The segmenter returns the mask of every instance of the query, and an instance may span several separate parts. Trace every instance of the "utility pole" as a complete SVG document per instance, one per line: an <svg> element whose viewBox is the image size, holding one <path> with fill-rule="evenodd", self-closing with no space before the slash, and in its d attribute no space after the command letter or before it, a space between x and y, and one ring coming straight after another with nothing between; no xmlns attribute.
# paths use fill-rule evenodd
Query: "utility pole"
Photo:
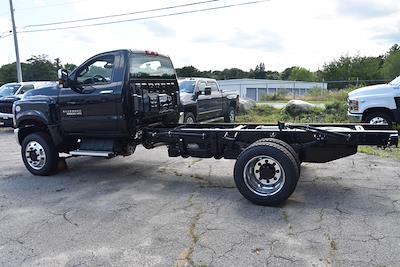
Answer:
<svg viewBox="0 0 400 267"><path fill-rule="evenodd" d="M15 23L14 14L14 10L12 0L9 0L11 17L14 41L16 57L16 61L17 77L18 82L22 82L23 81L22 76L22 72L20 60L19 56L19 52L17 36L16 28Z"/></svg>

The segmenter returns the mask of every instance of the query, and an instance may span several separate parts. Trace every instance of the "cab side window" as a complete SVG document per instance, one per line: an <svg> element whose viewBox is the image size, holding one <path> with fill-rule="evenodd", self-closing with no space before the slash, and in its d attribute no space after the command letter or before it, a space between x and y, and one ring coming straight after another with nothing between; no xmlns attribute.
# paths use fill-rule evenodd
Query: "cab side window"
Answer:
<svg viewBox="0 0 400 267"><path fill-rule="evenodd" d="M112 80L114 61L114 56L107 56L105 57L99 58L94 61L90 62L88 65L84 66L78 71L77 76L77 81L84 85L103 84L110 83Z"/></svg>
<svg viewBox="0 0 400 267"><path fill-rule="evenodd" d="M209 86L211 87L211 91L213 92L217 92L218 91L218 87L216 83L214 82L209 82L208 85Z"/></svg>
<svg viewBox="0 0 400 267"><path fill-rule="evenodd" d="M206 83L204 81L200 81L198 84L198 91L200 92L204 92L205 91Z"/></svg>
<svg viewBox="0 0 400 267"><path fill-rule="evenodd" d="M18 94L23 94L30 90L34 89L34 86L32 85L24 85L21 89Z"/></svg>

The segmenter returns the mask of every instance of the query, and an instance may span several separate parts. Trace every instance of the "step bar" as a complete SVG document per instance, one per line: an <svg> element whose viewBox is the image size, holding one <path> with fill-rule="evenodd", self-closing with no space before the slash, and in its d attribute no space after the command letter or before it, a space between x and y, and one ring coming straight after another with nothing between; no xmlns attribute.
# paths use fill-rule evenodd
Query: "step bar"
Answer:
<svg viewBox="0 0 400 267"><path fill-rule="evenodd" d="M76 151L71 151L67 154L69 154L73 156L87 156L98 157L102 157L109 158L115 156L114 152L110 151L101 151L83 150L74 150Z"/></svg>

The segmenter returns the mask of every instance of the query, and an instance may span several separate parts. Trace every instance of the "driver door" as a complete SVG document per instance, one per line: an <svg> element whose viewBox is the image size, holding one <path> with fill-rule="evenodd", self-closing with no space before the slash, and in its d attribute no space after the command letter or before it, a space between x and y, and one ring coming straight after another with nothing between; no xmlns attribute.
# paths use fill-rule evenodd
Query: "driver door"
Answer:
<svg viewBox="0 0 400 267"><path fill-rule="evenodd" d="M69 133L77 133L85 135L112 135L116 133L117 127L116 98L115 91L117 82L113 82L115 60L119 58L112 54L102 55L92 59L80 66L75 72L71 74L71 78L74 84L74 89L68 88L62 88L59 97L60 116L64 130Z"/></svg>

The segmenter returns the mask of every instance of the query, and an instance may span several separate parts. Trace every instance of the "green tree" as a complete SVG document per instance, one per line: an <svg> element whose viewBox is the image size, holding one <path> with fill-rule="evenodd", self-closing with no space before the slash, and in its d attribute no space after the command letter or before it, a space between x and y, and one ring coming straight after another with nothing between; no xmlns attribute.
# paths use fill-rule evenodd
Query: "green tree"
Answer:
<svg viewBox="0 0 400 267"><path fill-rule="evenodd" d="M246 78L248 77L248 73L240 69L236 68L231 68L229 69L224 69L221 73L220 71L218 79L237 79Z"/></svg>
<svg viewBox="0 0 400 267"><path fill-rule="evenodd" d="M185 66L181 68L177 68L176 70L178 77L197 77L201 76L201 72L196 68L193 66Z"/></svg>
<svg viewBox="0 0 400 267"><path fill-rule="evenodd" d="M267 78L267 74L265 68L265 64L263 63L259 63L254 70L250 69L249 76L249 78L261 79L265 79Z"/></svg>
<svg viewBox="0 0 400 267"><path fill-rule="evenodd" d="M297 68L299 67L293 66L292 67L286 68L281 74L281 76L280 74L282 80L288 80L292 73L293 69Z"/></svg>
<svg viewBox="0 0 400 267"><path fill-rule="evenodd" d="M33 56L26 61L29 63L29 69L27 73L24 73L24 80L34 81L55 80L57 79L57 68L54 63L49 60L47 55L39 55L37 56Z"/></svg>
<svg viewBox="0 0 400 267"><path fill-rule="evenodd" d="M17 81L16 66L16 62L12 63L1 66L0 71L0 84L8 83ZM29 65L25 63L21 63L22 74L28 72L29 68Z"/></svg>
<svg viewBox="0 0 400 267"><path fill-rule="evenodd" d="M69 72L73 71L77 66L75 64L67 63L65 64L64 64L63 68Z"/></svg>
<svg viewBox="0 0 400 267"><path fill-rule="evenodd" d="M314 74L310 71L304 68L300 67L292 67L290 75L288 79L288 80L297 81L307 81L312 82L310 81L315 81L316 78Z"/></svg>
<svg viewBox="0 0 400 267"><path fill-rule="evenodd" d="M27 60L27 63L21 63L22 72L24 81L34 81L57 80L57 70L60 68L64 68L70 71L76 68L76 65L67 63L63 66L59 58L54 59L54 61L49 60L47 55L36 55L38 56L33 56ZM17 80L16 73L16 62L4 65L0 67L0 84L11 82L15 82Z"/></svg>
<svg viewBox="0 0 400 267"><path fill-rule="evenodd" d="M356 85L360 80L367 84L373 84L383 79L381 69L382 63L383 61L381 56L375 57L343 56L338 59L324 65L322 73L322 76L325 81L349 81L347 82L333 82L329 84L329 88L342 88L346 87L350 85Z"/></svg>
<svg viewBox="0 0 400 267"><path fill-rule="evenodd" d="M391 80L400 75L400 46L396 44L394 45L393 45L385 56L383 65L382 69L382 73L385 78L389 80Z"/></svg>
<svg viewBox="0 0 400 267"><path fill-rule="evenodd" d="M280 73L276 71L273 71L269 70L267 71L266 72L266 79L273 80L277 80L281 79Z"/></svg>

